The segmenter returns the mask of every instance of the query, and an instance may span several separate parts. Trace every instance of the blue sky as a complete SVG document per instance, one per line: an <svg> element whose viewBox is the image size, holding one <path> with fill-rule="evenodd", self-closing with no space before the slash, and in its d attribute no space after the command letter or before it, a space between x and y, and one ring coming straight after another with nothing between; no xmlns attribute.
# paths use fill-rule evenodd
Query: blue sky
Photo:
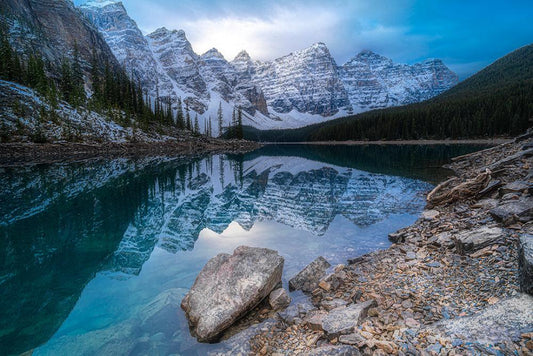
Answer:
<svg viewBox="0 0 533 356"><path fill-rule="evenodd" d="M362 49L369 49L402 63L413 63L428 58L440 58L463 79L514 49L533 42L533 1L507 1L407 0L261 0L251 1L229 0L123 0L124 5L143 32L148 33L162 26L172 29L183 29L196 52L202 53L213 47L219 49L227 59L231 59L242 49L246 49L254 59L269 60L309 46L316 42L325 42L339 65L343 64ZM75 0L76 5L86 0Z"/></svg>

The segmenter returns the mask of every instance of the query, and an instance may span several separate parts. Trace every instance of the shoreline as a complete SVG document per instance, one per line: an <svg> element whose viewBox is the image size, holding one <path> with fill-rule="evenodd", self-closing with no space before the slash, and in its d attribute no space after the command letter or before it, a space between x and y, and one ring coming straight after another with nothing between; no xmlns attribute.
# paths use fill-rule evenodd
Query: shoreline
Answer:
<svg viewBox="0 0 533 356"><path fill-rule="evenodd" d="M332 273L323 277L312 292L307 293L308 300L298 302L281 311L270 310L263 303L234 328L245 331L222 342L223 348L231 354L240 352L261 355L281 355L289 353L299 355L386 355L533 354L533 296L522 291L520 260L525 249L519 248L523 237L533 235L533 131L525 135L489 149L458 157L449 166L458 176L440 184L428 195L428 205L415 223L390 234L392 246L351 259L344 265L336 265ZM343 311L359 306L361 313L354 319ZM331 331L331 320L343 327L337 331Z"/></svg>
<svg viewBox="0 0 533 356"><path fill-rule="evenodd" d="M452 145L469 144L492 145L498 145L507 143L512 141L512 138L494 138L492 139L475 139L453 140L409 140L387 141L383 140L377 141L324 141L286 142L260 142L261 144L268 145Z"/></svg>
<svg viewBox="0 0 533 356"><path fill-rule="evenodd" d="M59 162L67 162L98 158L131 158L163 156L194 156L219 153L244 153L260 148L261 144L249 141L227 141L210 139L212 140L204 140L181 142L169 142L105 143L74 143L70 142L60 143L6 143L0 144L0 167L19 166L33 164L45 164Z"/></svg>

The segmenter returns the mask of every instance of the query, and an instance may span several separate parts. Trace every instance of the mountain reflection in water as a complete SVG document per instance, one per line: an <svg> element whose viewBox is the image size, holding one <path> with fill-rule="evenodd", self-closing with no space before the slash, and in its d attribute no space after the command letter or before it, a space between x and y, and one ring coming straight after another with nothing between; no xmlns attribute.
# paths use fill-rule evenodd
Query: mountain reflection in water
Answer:
<svg viewBox="0 0 533 356"><path fill-rule="evenodd" d="M220 251L229 252L238 244L249 243L277 249L287 258L283 280L320 254L337 261L387 245L388 233L415 220L424 205L423 193L450 172L437 168L450 157L476 150L471 146L268 146L247 155L217 155L194 160L160 158L100 160L0 169L0 257L0 354L16 354L42 345L35 354L111 353L142 354L150 347L165 352L194 349L196 344L188 334L183 316L175 314L181 298L207 259ZM142 336L162 333L162 339L148 346Z"/></svg>

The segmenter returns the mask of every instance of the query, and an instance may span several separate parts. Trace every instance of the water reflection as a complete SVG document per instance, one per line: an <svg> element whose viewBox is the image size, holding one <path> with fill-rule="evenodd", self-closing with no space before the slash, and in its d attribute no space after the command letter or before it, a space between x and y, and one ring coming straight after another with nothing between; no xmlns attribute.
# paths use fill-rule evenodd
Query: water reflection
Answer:
<svg viewBox="0 0 533 356"><path fill-rule="evenodd" d="M175 315L179 301L206 260L222 250L228 252L241 243L277 248L287 258L286 277L319 254L341 261L350 255L359 254L386 244L386 233L412 222L423 206L422 194L430 185L414 178L434 181L447 172L427 167L440 165L448 156L465 153L473 148L443 147L432 151L425 148L328 147L274 146L246 155L219 155L191 161L167 158L134 160L122 159L4 169L0 173L0 237L0 301L0 354L16 354L49 342L36 350L37 354L147 353L152 347L162 353L198 349L188 335L182 315Z"/></svg>

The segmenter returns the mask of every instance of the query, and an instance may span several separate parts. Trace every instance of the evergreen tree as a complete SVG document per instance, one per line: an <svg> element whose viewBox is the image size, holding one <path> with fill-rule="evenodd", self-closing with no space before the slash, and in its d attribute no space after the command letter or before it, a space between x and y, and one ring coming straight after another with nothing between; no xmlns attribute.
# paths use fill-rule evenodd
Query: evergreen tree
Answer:
<svg viewBox="0 0 533 356"><path fill-rule="evenodd" d="M243 135L242 116L242 110L239 106L237 116L236 131L236 135L235 135L237 139L243 139Z"/></svg>
<svg viewBox="0 0 533 356"><path fill-rule="evenodd" d="M186 124L186 129L190 131L192 130L192 127L190 115L190 111L189 106L187 100L185 100L185 106Z"/></svg>
<svg viewBox="0 0 533 356"><path fill-rule="evenodd" d="M200 130L198 118L198 114L195 115L194 124L194 133L199 134L200 134Z"/></svg>
<svg viewBox="0 0 533 356"><path fill-rule="evenodd" d="M218 124L218 132L219 136L221 136L223 132L223 115L222 104L223 103L219 102L219 106L217 114Z"/></svg>
<svg viewBox="0 0 533 356"><path fill-rule="evenodd" d="M178 97L177 106L177 118L176 123L178 128L182 129L186 127L185 126L183 110L181 97Z"/></svg>

